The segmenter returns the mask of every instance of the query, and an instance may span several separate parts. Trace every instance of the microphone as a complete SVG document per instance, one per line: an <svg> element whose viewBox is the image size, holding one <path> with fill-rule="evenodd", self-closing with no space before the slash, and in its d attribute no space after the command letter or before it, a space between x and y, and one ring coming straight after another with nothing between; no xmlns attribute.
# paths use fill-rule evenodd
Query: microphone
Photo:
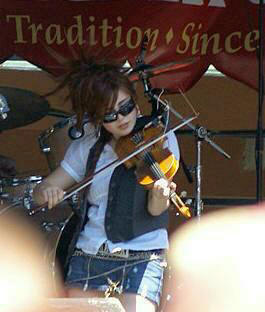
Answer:
<svg viewBox="0 0 265 312"><path fill-rule="evenodd" d="M7 118L7 112L11 111L10 110L10 109L7 102L6 98L1 94L0 95L0 118L3 120Z"/></svg>

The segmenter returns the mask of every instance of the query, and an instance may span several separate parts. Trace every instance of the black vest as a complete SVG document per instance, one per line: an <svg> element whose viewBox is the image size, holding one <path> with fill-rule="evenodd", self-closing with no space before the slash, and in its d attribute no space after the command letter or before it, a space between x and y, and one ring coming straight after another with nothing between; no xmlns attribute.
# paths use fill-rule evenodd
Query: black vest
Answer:
<svg viewBox="0 0 265 312"><path fill-rule="evenodd" d="M124 165L120 165L115 169L110 181L108 201L105 219L105 228L108 239L115 243L127 241L145 233L150 232L159 228L167 228L168 224L168 212L167 210L158 216L153 216L147 211L148 197L148 191L142 186L138 182L133 168L127 169Z"/></svg>

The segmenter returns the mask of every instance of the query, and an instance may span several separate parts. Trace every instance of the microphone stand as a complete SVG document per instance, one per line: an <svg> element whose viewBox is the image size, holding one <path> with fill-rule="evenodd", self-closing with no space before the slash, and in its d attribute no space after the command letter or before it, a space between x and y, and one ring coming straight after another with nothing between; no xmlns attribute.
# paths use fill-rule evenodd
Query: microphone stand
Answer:
<svg viewBox="0 0 265 312"><path fill-rule="evenodd" d="M203 207L203 203L201 197L201 170L202 172L201 160L202 142L205 141L225 157L229 159L232 157L226 153L222 148L212 141L209 137L209 133L205 127L199 126L194 126L190 121L185 124L192 129L195 133L196 145L196 155L195 178L195 183L196 191L194 209L194 216L200 219L202 213ZM174 116L182 121L185 121L185 118L180 114L171 106L166 102L161 99L158 95L154 93L148 78L144 71L140 71L139 74L142 81L144 87L144 91L145 95L149 97L153 104L156 100L156 103L159 103L159 107L164 111L168 111L168 108L172 112Z"/></svg>
<svg viewBox="0 0 265 312"><path fill-rule="evenodd" d="M263 198L263 186L264 180L263 175L264 177L263 170L263 152L264 148L263 133L263 128L264 96L264 0L259 0L259 29L260 37L259 35L258 54L259 67L258 92L258 115L257 124L256 145L255 149L256 153L256 185L257 183L256 197L257 203L262 202Z"/></svg>

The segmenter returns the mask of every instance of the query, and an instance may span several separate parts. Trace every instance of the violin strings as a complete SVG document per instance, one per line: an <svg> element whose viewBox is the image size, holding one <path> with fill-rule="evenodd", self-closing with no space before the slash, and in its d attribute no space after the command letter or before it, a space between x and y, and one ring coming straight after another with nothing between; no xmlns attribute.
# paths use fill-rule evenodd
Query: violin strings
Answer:
<svg viewBox="0 0 265 312"><path fill-rule="evenodd" d="M165 178L165 176L158 165L157 166L157 162L154 159L152 155L149 153L143 153L145 154L144 157L144 161L146 161L146 163L150 166L151 170L157 178Z"/></svg>

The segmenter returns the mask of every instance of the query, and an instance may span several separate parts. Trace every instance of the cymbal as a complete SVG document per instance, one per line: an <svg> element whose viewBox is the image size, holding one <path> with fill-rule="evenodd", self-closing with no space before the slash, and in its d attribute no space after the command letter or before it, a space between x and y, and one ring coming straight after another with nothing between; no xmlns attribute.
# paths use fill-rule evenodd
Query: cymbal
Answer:
<svg viewBox="0 0 265 312"><path fill-rule="evenodd" d="M5 99L9 108L6 119L0 119L0 131L12 129L27 125L39 120L48 114L49 110L49 102L39 95L28 90L18 88L8 87L0 87L0 93Z"/></svg>
<svg viewBox="0 0 265 312"><path fill-rule="evenodd" d="M136 81L140 80L141 76L141 74L143 74L145 78L150 78L167 72L174 71L184 68L192 64L195 60L194 58L189 58L191 59L186 59L182 61L171 62L164 64L154 66L150 64L141 64L135 67L132 71L128 73L129 79L132 81Z"/></svg>

